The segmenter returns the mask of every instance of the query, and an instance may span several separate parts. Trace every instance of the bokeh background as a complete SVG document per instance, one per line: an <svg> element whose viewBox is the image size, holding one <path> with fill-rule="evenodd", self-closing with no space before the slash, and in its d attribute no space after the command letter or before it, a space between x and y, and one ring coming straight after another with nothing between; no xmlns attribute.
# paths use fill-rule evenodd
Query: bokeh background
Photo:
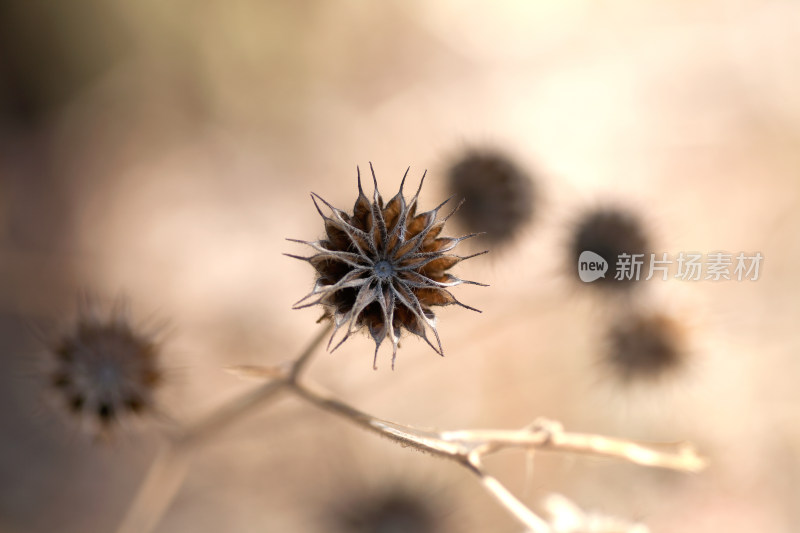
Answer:
<svg viewBox="0 0 800 533"><path fill-rule="evenodd" d="M701 475L682 475L596 459L536 455L533 476L526 476L524 453L507 452L488 461L488 468L534 508L551 491L563 493L586 509L641 520L658 532L792 532L800 519L800 441L797 278L800 187L800 3L789 1L550 2L325 2L321 1L135 2L5 0L0 7L0 532L113 532L159 444L164 425L189 421L255 385L223 371L233 364L273 364L293 357L317 330L318 310L291 311L291 305L312 287L310 267L280 254L306 252L283 238L316 239L323 230L308 193L312 190L343 209L355 200L355 166L374 163L383 193L391 196L408 164L413 185L429 169L421 204L431 208L446 197L446 166L468 146L500 147L528 171L539 192L534 218L513 244L458 266L459 275L491 284L490 288L464 287L457 296L484 313L448 308L439 312L445 359L414 338L403 343L394 372L385 346L373 372L371 339L359 336L332 354L320 353L309 373L349 402L379 417L416 426L448 428L517 428L545 415L574 430L661 441L693 440L712 463ZM371 495L403 489L431 511L436 532L517 532L522 529L458 466L398 447L288 398L225 431L199 454L182 489L157 532L332 532L344 509L360 509ZM666 309L686 326L689 355L681 372L657 382L621 384L601 359L609 302L574 282L565 264L571 223L582 208L609 201L630 205L647 219L661 251L760 251L765 257L758 282L661 282L647 286L647 308ZM88 290L104 303L126 295L136 321L166 320L162 357L169 377L161 392L162 416L105 444L95 442L51 402L40 369L49 340L73 324L79 292Z"/></svg>

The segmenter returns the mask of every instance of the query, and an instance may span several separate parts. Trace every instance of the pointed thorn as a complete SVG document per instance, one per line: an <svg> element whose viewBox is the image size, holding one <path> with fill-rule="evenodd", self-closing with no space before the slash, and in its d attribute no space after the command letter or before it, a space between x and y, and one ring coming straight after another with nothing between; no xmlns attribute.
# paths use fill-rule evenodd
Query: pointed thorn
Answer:
<svg viewBox="0 0 800 533"><path fill-rule="evenodd" d="M455 239L458 243L465 240L476 237L487 234L485 233L487 232L475 232L477 233L473 233L462 236Z"/></svg>
<svg viewBox="0 0 800 533"><path fill-rule="evenodd" d="M464 284L475 285L477 286L484 287L488 287L491 285L483 283L467 280L459 280Z"/></svg>
<svg viewBox="0 0 800 533"><path fill-rule="evenodd" d="M443 357L444 357L443 349L441 343L440 336L439 338L438 332L434 326L432 329L436 338L439 349L438 349L437 353Z"/></svg>
<svg viewBox="0 0 800 533"><path fill-rule="evenodd" d="M332 351L331 346L331 345L337 331L338 330L334 330L327 344L326 349L329 353L334 353L332 352L336 349L334 348Z"/></svg>
<svg viewBox="0 0 800 533"><path fill-rule="evenodd" d="M377 182L376 175L374 169L373 164L371 161L369 163L371 172L373 179L374 184L375 186L376 191L377 189Z"/></svg>
<svg viewBox="0 0 800 533"><path fill-rule="evenodd" d="M438 355L439 353L435 346L431 343L426 334L422 336L423 339Z"/></svg>
<svg viewBox="0 0 800 533"><path fill-rule="evenodd" d="M329 351L330 353L330 346L333 340L335 335L338 330L338 328L335 328L333 332L332 332L326 347L326 351Z"/></svg>
<svg viewBox="0 0 800 533"><path fill-rule="evenodd" d="M310 259L310 257L306 257L292 254L286 253L281 254L283 255L292 258L293 258L305 261L309 261Z"/></svg>
<svg viewBox="0 0 800 533"><path fill-rule="evenodd" d="M317 198L318 199L323 202L327 206L332 209L332 206L329 204L317 194L312 192L311 197L316 209L320 215L324 220L328 220L328 217L322 211L317 202Z"/></svg>
<svg viewBox="0 0 800 533"><path fill-rule="evenodd" d="M358 184L359 196L364 196L361 180L360 169L358 165L357 166L357 180Z"/></svg>
<svg viewBox="0 0 800 533"><path fill-rule="evenodd" d="M312 198L315 198L319 200L323 203L334 212L339 211L332 205L319 195L315 193L311 192ZM329 217L324 217L327 218Z"/></svg>
<svg viewBox="0 0 800 533"><path fill-rule="evenodd" d="M407 176L410 170L410 165L405 172L401 181L399 192L402 198L402 196L403 190L406 179Z"/></svg>
<svg viewBox="0 0 800 533"><path fill-rule="evenodd" d="M462 261L476 257L482 255L488 254L490 250L486 250L479 252L466 256L460 257L461 262Z"/></svg>
<svg viewBox="0 0 800 533"><path fill-rule="evenodd" d="M396 370L395 369L395 364L398 346L398 342L395 340L393 343L393 351L391 365L392 371Z"/></svg>
<svg viewBox="0 0 800 533"><path fill-rule="evenodd" d="M427 168L424 172L419 184L418 189L415 194L412 200L412 204L413 203L417 200L422 188L427 172Z"/></svg>
<svg viewBox="0 0 800 533"><path fill-rule="evenodd" d="M350 324L348 324L348 330L344 336L333 348L329 350L331 354L332 353L336 351L349 337L353 331ZM329 343L328 347L329 345L330 347L330 341Z"/></svg>
<svg viewBox="0 0 800 533"><path fill-rule="evenodd" d="M285 240L292 242L309 245L311 245L314 243L307 241L298 239L290 238L286 238Z"/></svg>
<svg viewBox="0 0 800 533"><path fill-rule="evenodd" d="M374 197L376 201L380 200L382 206L382 201L381 196L378 189L378 185L376 175L373 166L372 162L370 161L369 163L374 185Z"/></svg>
<svg viewBox="0 0 800 533"><path fill-rule="evenodd" d="M298 310L307 308L320 304L322 301L322 299L317 300L309 303L303 304L300 303L305 300L307 297L305 297L296 303L292 306L292 310ZM310 294L309 297L311 296Z"/></svg>
<svg viewBox="0 0 800 533"><path fill-rule="evenodd" d="M453 199L455 195L448 197L444 202L443 202L438 205L438 206L431 210L435 213L438 213L439 210L451 200ZM444 219L446 221L449 217L450 215Z"/></svg>
<svg viewBox="0 0 800 533"><path fill-rule="evenodd" d="M483 313L481 312L483 311L478 309L462 303L458 301L454 302L458 305L467 309L478 313Z"/></svg>
<svg viewBox="0 0 800 533"><path fill-rule="evenodd" d="M452 211L444 218L444 222L450 219L464 204L466 200L462 198ZM447 201L448 201L454 198L457 195L453 194Z"/></svg>

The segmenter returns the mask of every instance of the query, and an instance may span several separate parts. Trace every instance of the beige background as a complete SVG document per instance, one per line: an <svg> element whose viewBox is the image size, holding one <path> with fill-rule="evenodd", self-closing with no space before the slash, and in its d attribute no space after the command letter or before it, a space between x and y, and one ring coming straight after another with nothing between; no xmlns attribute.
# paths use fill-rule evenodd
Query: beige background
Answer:
<svg viewBox="0 0 800 533"><path fill-rule="evenodd" d="M121 517L158 443L160 423L139 424L111 446L97 446L45 402L35 371L42 349L29 329L54 333L70 327L78 291L89 290L105 303L124 293L140 323L152 316L170 322L162 356L171 376L161 395L164 412L175 421L191 420L252 385L222 371L229 364L272 364L294 356L316 330L318 311L289 309L312 286L311 268L280 254L306 252L283 238L314 239L323 231L308 192L348 209L356 197L355 166L374 162L382 191L390 197L408 164L413 185L429 169L421 205L433 208L445 195L442 171L464 146L491 145L507 150L534 175L544 200L514 247L461 264L457 274L491 284L490 288L462 287L456 295L484 314L452 308L439 311L445 359L414 339L404 341L394 373L385 347L373 372L371 340L360 335L333 354L319 353L310 374L355 405L382 418L420 426L518 428L543 415L563 421L571 429L661 441L692 440L711 460L711 468L699 475L673 474L602 460L538 455L527 501L535 507L551 491L562 492L585 508L645 521L655 532L791 532L800 518L800 434L797 349L800 168L800 5L792 1L552 2L263 2L259 1L106 3L81 0L69 10L35 13L17 1L10 41L25 94L43 94L36 121L5 120L0 143L0 310L2 317L0 440L0 532L108 532ZM328 532L324 513L334 502L393 483L411 484L440 511L448 531L515 532L522 530L459 467L400 448L292 400L284 400L231 429L202 452L158 532ZM648 219L661 251L760 251L765 257L759 282L650 283L644 304L674 313L688 326L692 355L682 375L658 384L621 388L599 361L603 328L613 309L571 282L564 270L565 240L580 208L611 200L633 205ZM487 464L519 496L525 491L525 454L507 452Z"/></svg>

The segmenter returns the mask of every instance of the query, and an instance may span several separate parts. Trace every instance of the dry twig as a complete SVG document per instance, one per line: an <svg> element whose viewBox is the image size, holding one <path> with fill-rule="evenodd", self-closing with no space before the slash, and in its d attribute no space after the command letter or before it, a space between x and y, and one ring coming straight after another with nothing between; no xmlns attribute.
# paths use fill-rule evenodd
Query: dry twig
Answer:
<svg viewBox="0 0 800 533"><path fill-rule="evenodd" d="M289 366L278 368L240 367L236 372L268 378L267 383L223 406L209 416L175 436L158 455L117 533L147 533L153 529L179 488L188 465L187 453L226 426L283 391L289 392L315 406L404 445L454 461L472 472L493 497L533 533L642 533L648 531L644 526L582 513L574 504L559 496L552 496L544 503L551 515L550 521L540 517L517 498L498 480L486 472L481 460L486 456L507 448L542 450L616 458L644 466L664 468L687 472L698 472L704 468L705 462L688 443L679 443L666 450L621 439L589 434L567 432L560 423L542 419L525 428L517 430L465 430L443 431L415 428L380 419L361 411L338 399L317 385L302 379L303 372L320 342L331 331L329 326L312 340L308 348Z"/></svg>

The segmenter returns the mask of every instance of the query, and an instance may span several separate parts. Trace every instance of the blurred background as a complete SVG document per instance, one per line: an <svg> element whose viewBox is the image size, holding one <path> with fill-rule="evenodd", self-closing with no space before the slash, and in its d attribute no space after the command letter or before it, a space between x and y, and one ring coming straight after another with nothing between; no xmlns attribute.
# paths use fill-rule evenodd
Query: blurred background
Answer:
<svg viewBox="0 0 800 533"><path fill-rule="evenodd" d="M712 465L700 475L683 475L604 460L539 454L526 484L525 453L509 452L490 458L486 467L534 509L549 492L561 492L588 510L641 520L657 532L792 532L800 518L800 390L798 278L800 205L800 4L794 1L548 2L260 2L125 2L5 0L0 7L0 532L113 532L160 443L164 419L189 422L256 384L225 373L227 365L274 364L294 357L318 330L319 309L290 310L314 283L311 267L281 254L308 252L285 237L313 240L324 233L309 191L346 210L356 198L355 167L373 161L384 197L393 195L407 166L412 189L428 168L420 206L430 209L448 196L447 167L468 148L491 147L509 155L536 186L533 216L510 243L457 267L456 274L491 286L458 288L457 297L483 314L450 307L437 311L446 358L416 339L404 340L394 372L386 345L372 371L373 342L361 334L330 355L320 350L309 375L368 413L400 423L446 429L523 427L541 415L559 420L569 429L646 440L695 442ZM157 532L295 532L357 531L518 532L522 530L463 469L372 436L288 397L221 434L200 453ZM760 251L764 257L758 282L650 282L636 309L668 312L682 327L680 372L641 382L620 381L608 362L605 330L618 308L606 294L575 282L569 255L570 233L582 209L610 202L631 207L647 222L657 252ZM134 324L166 320L161 359L168 375L158 397L162 414L106 444L95 442L56 401L42 372L50 344L74 325L81 290L107 303L124 294L130 302Z"/></svg>

